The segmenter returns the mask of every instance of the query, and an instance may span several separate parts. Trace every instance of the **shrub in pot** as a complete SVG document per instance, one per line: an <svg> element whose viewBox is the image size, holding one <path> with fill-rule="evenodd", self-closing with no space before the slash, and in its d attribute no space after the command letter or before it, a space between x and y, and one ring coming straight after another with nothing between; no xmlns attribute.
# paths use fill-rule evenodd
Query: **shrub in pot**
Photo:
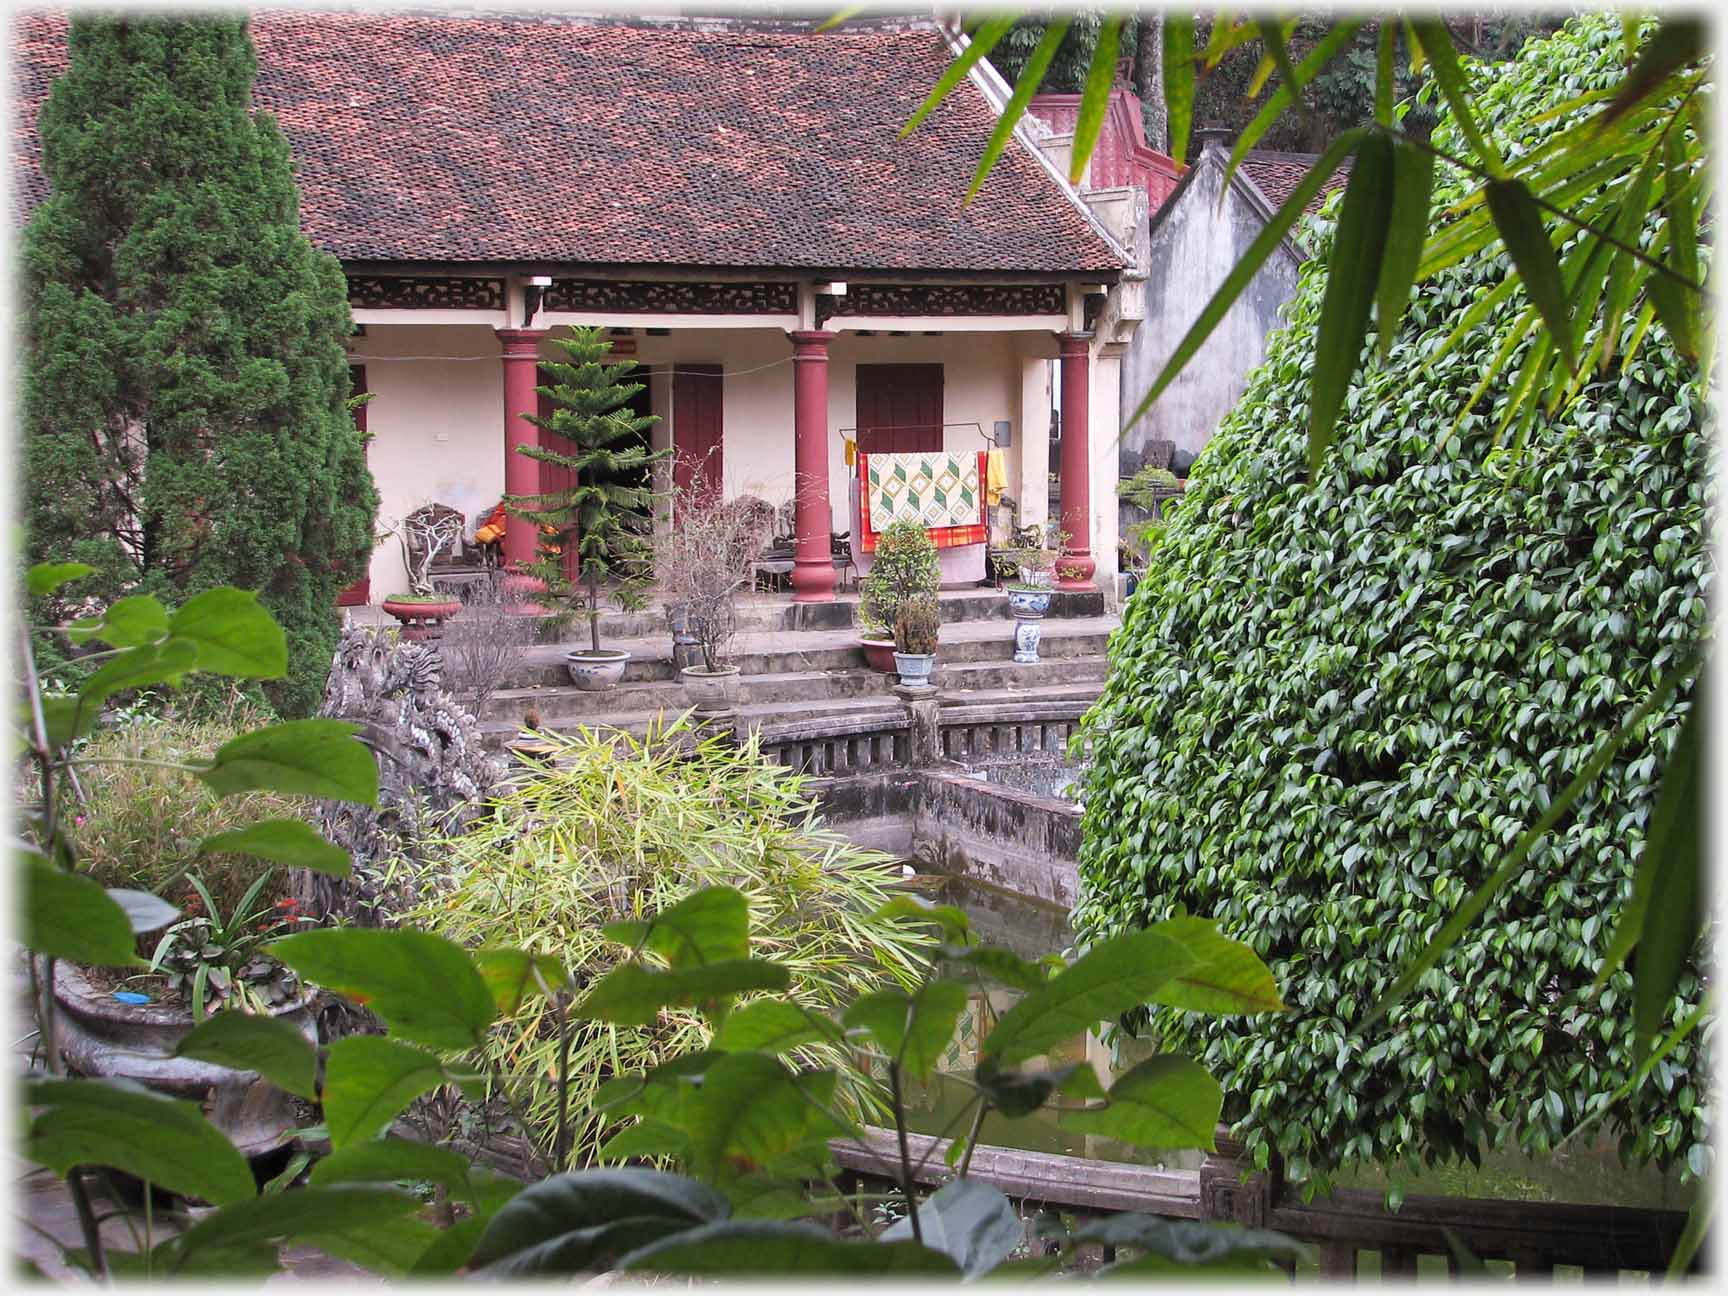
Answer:
<svg viewBox="0 0 1728 1296"><path fill-rule="evenodd" d="M922 595L934 598L941 584L937 551L924 528L916 522L907 520L890 524L879 536L871 567L860 584L859 630L867 662L877 670L893 671L893 634L900 608L908 599Z"/></svg>
<svg viewBox="0 0 1728 1296"><path fill-rule="evenodd" d="M727 503L709 489L680 489L676 494L671 524L662 528L655 541L656 571L676 634L681 625L697 660L679 669L688 701L704 714L725 711L736 704L741 669L732 659L737 630L736 595L750 578L751 565L770 537L774 514L763 502L747 496Z"/></svg>
<svg viewBox="0 0 1728 1296"><path fill-rule="evenodd" d="M894 657L901 684L911 687L929 687L940 629L940 611L937 599L931 595L919 595L905 601L900 608L895 624L895 648Z"/></svg>
<svg viewBox="0 0 1728 1296"><path fill-rule="evenodd" d="M414 641L436 640L443 635L443 623L461 611L462 603L456 596L436 593L431 582L433 560L460 547L462 535L462 515L426 504L407 515L393 528L400 541L410 591L389 594L381 604L382 609L402 624L402 638Z"/></svg>

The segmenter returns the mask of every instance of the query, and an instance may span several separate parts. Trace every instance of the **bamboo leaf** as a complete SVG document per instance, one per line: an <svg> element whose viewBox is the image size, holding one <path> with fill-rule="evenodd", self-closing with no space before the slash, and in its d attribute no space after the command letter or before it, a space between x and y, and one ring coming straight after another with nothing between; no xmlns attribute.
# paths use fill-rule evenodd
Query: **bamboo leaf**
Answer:
<svg viewBox="0 0 1728 1296"><path fill-rule="evenodd" d="M1358 127L1337 137L1251 243L1182 339L1144 397L1123 424L1125 429L1141 418L1187 364L1294 225L1308 203L1351 151L1365 138L1366 132Z"/></svg>
<svg viewBox="0 0 1728 1296"><path fill-rule="evenodd" d="M1050 24L1023 69L1008 103L1004 108L988 141L963 201L969 203L982 186L991 169L1007 145L1016 126L1024 115L1030 100L1040 87L1044 76L1071 24L1071 19L1064 19Z"/></svg>
<svg viewBox="0 0 1728 1296"><path fill-rule="evenodd" d="M1396 56L1397 28L1395 22L1381 21L1377 35L1376 82L1375 93L1375 121L1382 126L1391 127L1393 123L1393 106L1396 82L1395 60Z"/></svg>
<svg viewBox="0 0 1728 1296"><path fill-rule="evenodd" d="M1663 21L1632 67L1615 98L1598 120L1599 126L1606 126L1656 91L1673 73L1701 59L1706 51L1704 27L1696 18L1677 16Z"/></svg>
<svg viewBox="0 0 1728 1296"><path fill-rule="evenodd" d="M1290 86L1282 83L1237 138L1226 167L1224 182L1227 186L1246 154L1253 148L1293 101ZM1303 82L1312 80L1351 42L1366 20L1358 18L1350 18L1339 22L1304 58L1296 69Z"/></svg>
<svg viewBox="0 0 1728 1296"><path fill-rule="evenodd" d="M1071 183L1079 183L1097 142L1108 106L1113 85L1123 18L1119 15L1106 18L1101 27L1089 66L1075 127L1069 178Z"/></svg>
<svg viewBox="0 0 1728 1296"><path fill-rule="evenodd" d="M1452 111L1454 120L1487 170L1495 177L1505 176L1506 168L1504 158L1492 141L1480 128L1471 107L1469 89L1448 29L1438 17L1411 18L1409 26L1416 43L1420 45L1438 84Z"/></svg>
<svg viewBox="0 0 1728 1296"><path fill-rule="evenodd" d="M1196 80L1193 43L1194 21L1191 14L1171 12L1163 16L1162 65L1170 155L1179 164L1185 160L1192 119ZM1214 40L1226 16L1220 13L1214 27Z"/></svg>
<svg viewBox="0 0 1728 1296"><path fill-rule="evenodd" d="M1251 21L1237 21L1231 8L1218 9L1213 16L1208 42L1201 59L1204 67L1208 72L1215 68L1224 54L1252 39L1257 29L1257 24Z"/></svg>
<svg viewBox="0 0 1728 1296"><path fill-rule="evenodd" d="M1310 410L1308 465L1310 474L1316 473L1333 438L1336 419L1360 358L1373 305L1377 278L1383 259L1393 207L1393 152L1390 138L1377 133L1364 138L1359 148L1342 204L1317 335Z"/></svg>
<svg viewBox="0 0 1728 1296"><path fill-rule="evenodd" d="M1707 673L1701 669L1691 706L1664 771L1635 888L1644 888L1648 897L1636 937L1639 953L1635 970L1633 1023L1639 1049L1645 1051L1662 1025L1688 955L1696 943L1702 926L1699 791L1699 733L1707 723Z"/></svg>
<svg viewBox="0 0 1728 1296"><path fill-rule="evenodd" d="M1644 283L1647 297L1678 350L1689 359L1695 361L1698 355L1697 339L1692 331L1693 313L1690 291L1659 273L1651 273Z"/></svg>
<svg viewBox="0 0 1728 1296"><path fill-rule="evenodd" d="M1407 143L1395 140L1393 150L1393 192L1383 259L1376 290L1376 312L1380 355L1383 362L1389 358L1392 344L1410 297L1428 231L1434 171L1433 155Z"/></svg>
<svg viewBox="0 0 1728 1296"><path fill-rule="evenodd" d="M988 18L969 39L968 45L958 58L946 69L922 104L899 132L901 139L910 134L946 97L952 90L1013 26L1017 19L1016 14Z"/></svg>
<svg viewBox="0 0 1728 1296"><path fill-rule="evenodd" d="M1281 22L1261 22L1260 27L1263 40L1284 84L1289 87L1292 99L1300 112L1306 115L1309 110L1301 95L1306 82L1305 76L1292 64L1287 45L1287 37L1294 29L1297 20L1293 16Z"/></svg>
<svg viewBox="0 0 1728 1296"><path fill-rule="evenodd" d="M1492 218L1532 301L1541 314L1569 372L1577 369L1572 318L1559 265L1542 220L1541 213L1527 187L1519 180L1489 180L1486 186L1486 198Z"/></svg>

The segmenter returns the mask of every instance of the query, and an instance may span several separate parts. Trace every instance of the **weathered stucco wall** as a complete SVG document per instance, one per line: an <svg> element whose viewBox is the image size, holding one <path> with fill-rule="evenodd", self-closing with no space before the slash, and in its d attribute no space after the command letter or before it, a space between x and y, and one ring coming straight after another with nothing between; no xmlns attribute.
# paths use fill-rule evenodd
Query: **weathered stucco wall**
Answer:
<svg viewBox="0 0 1728 1296"><path fill-rule="evenodd" d="M983 782L964 774L935 770L920 770L911 845L920 864L930 871L966 877L1024 896L1071 908L1077 893L1077 861L1080 844L1080 810L1077 805Z"/></svg>
<svg viewBox="0 0 1728 1296"><path fill-rule="evenodd" d="M1121 395L1123 416L1136 408L1172 353L1233 266L1264 226L1264 213L1237 184L1223 192L1224 152L1210 148L1195 165L1197 172L1152 233L1145 319L1122 360ZM1280 309L1294 292L1300 261L1287 243L1271 257L1185 369L1148 412L1127 429L1121 441L1119 471L1125 477L1138 469L1146 442L1161 438L1175 442L1178 470L1197 455L1244 389L1248 373L1263 359L1266 333L1280 323Z"/></svg>

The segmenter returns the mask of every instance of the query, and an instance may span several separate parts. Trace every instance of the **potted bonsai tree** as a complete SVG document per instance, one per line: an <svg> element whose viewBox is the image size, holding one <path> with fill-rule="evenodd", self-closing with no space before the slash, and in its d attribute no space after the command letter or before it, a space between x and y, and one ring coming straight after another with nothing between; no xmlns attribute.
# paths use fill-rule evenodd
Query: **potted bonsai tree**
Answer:
<svg viewBox="0 0 1728 1296"><path fill-rule="evenodd" d="M435 593L432 583L432 567L438 557L458 551L462 541L462 514L427 503L411 512L392 528L400 541L410 592L389 594L381 605L384 611L402 623L401 638L413 641L437 640L443 634L443 623L462 609L461 600L452 595Z"/></svg>
<svg viewBox="0 0 1728 1296"><path fill-rule="evenodd" d="M737 628L736 593L750 579L751 565L771 536L773 511L749 496L726 503L710 491L680 491L673 522L656 536L656 573L670 612L676 608L675 637L680 626L696 648L699 659L679 670L688 701L701 713L710 714L730 709L737 699L741 668L731 660Z"/></svg>
<svg viewBox="0 0 1728 1296"><path fill-rule="evenodd" d="M922 525L909 519L892 523L880 533L870 569L860 582L859 627L866 662L879 671L894 671L894 630L900 609L907 599L920 595L936 596L940 581L937 551Z"/></svg>
<svg viewBox="0 0 1728 1296"><path fill-rule="evenodd" d="M589 623L589 645L565 653L566 666L576 687L587 690L610 689L622 679L630 653L602 647L599 630L603 593L623 611L642 608L652 581L651 517L656 501L662 497L653 480L654 466L671 454L651 449L646 433L658 418L634 413L627 404L644 386L630 380L635 361L607 361L611 343L599 327L584 327L552 342L564 352L565 360L543 362L540 367L553 381L536 389L553 403L551 416L522 415L554 438L552 445L518 446L518 452L566 471L572 484L546 493L507 497L509 511L555 533L527 574L545 584L542 600L559 612L573 611ZM573 543L578 574L573 581L567 573L564 550Z"/></svg>
<svg viewBox="0 0 1728 1296"><path fill-rule="evenodd" d="M903 602L896 617L894 658L901 684L910 687L929 687L940 627L939 603L934 595L920 593Z"/></svg>

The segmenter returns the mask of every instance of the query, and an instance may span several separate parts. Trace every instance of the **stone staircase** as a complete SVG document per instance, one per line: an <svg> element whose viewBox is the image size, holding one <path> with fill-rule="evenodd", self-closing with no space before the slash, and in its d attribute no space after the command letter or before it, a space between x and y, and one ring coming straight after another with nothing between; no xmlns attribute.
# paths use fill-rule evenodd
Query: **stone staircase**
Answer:
<svg viewBox="0 0 1728 1296"><path fill-rule="evenodd" d="M853 624L858 599L853 594L825 604L794 604L784 596L741 599L735 659L742 669L736 725L761 730L765 739L829 720L850 729L905 723L904 704L892 691L896 678L865 666ZM939 597L943 626L934 679L943 705L992 704L1008 707L1023 701L1086 703L1100 693L1106 670L1105 644L1118 619L1105 611L1101 593L1057 594L1043 625L1040 663L1013 663L1013 626L1003 594L989 589L944 590ZM609 691L583 692L569 685L562 654L587 642L584 624L566 630L561 641L526 648L506 685L490 697L480 717L489 746L506 746L531 712L545 731L571 731L579 726L616 728L638 735L658 720L675 716L688 707L672 659L672 642L662 612L608 613L601 621L601 644L632 653L622 684Z"/></svg>

